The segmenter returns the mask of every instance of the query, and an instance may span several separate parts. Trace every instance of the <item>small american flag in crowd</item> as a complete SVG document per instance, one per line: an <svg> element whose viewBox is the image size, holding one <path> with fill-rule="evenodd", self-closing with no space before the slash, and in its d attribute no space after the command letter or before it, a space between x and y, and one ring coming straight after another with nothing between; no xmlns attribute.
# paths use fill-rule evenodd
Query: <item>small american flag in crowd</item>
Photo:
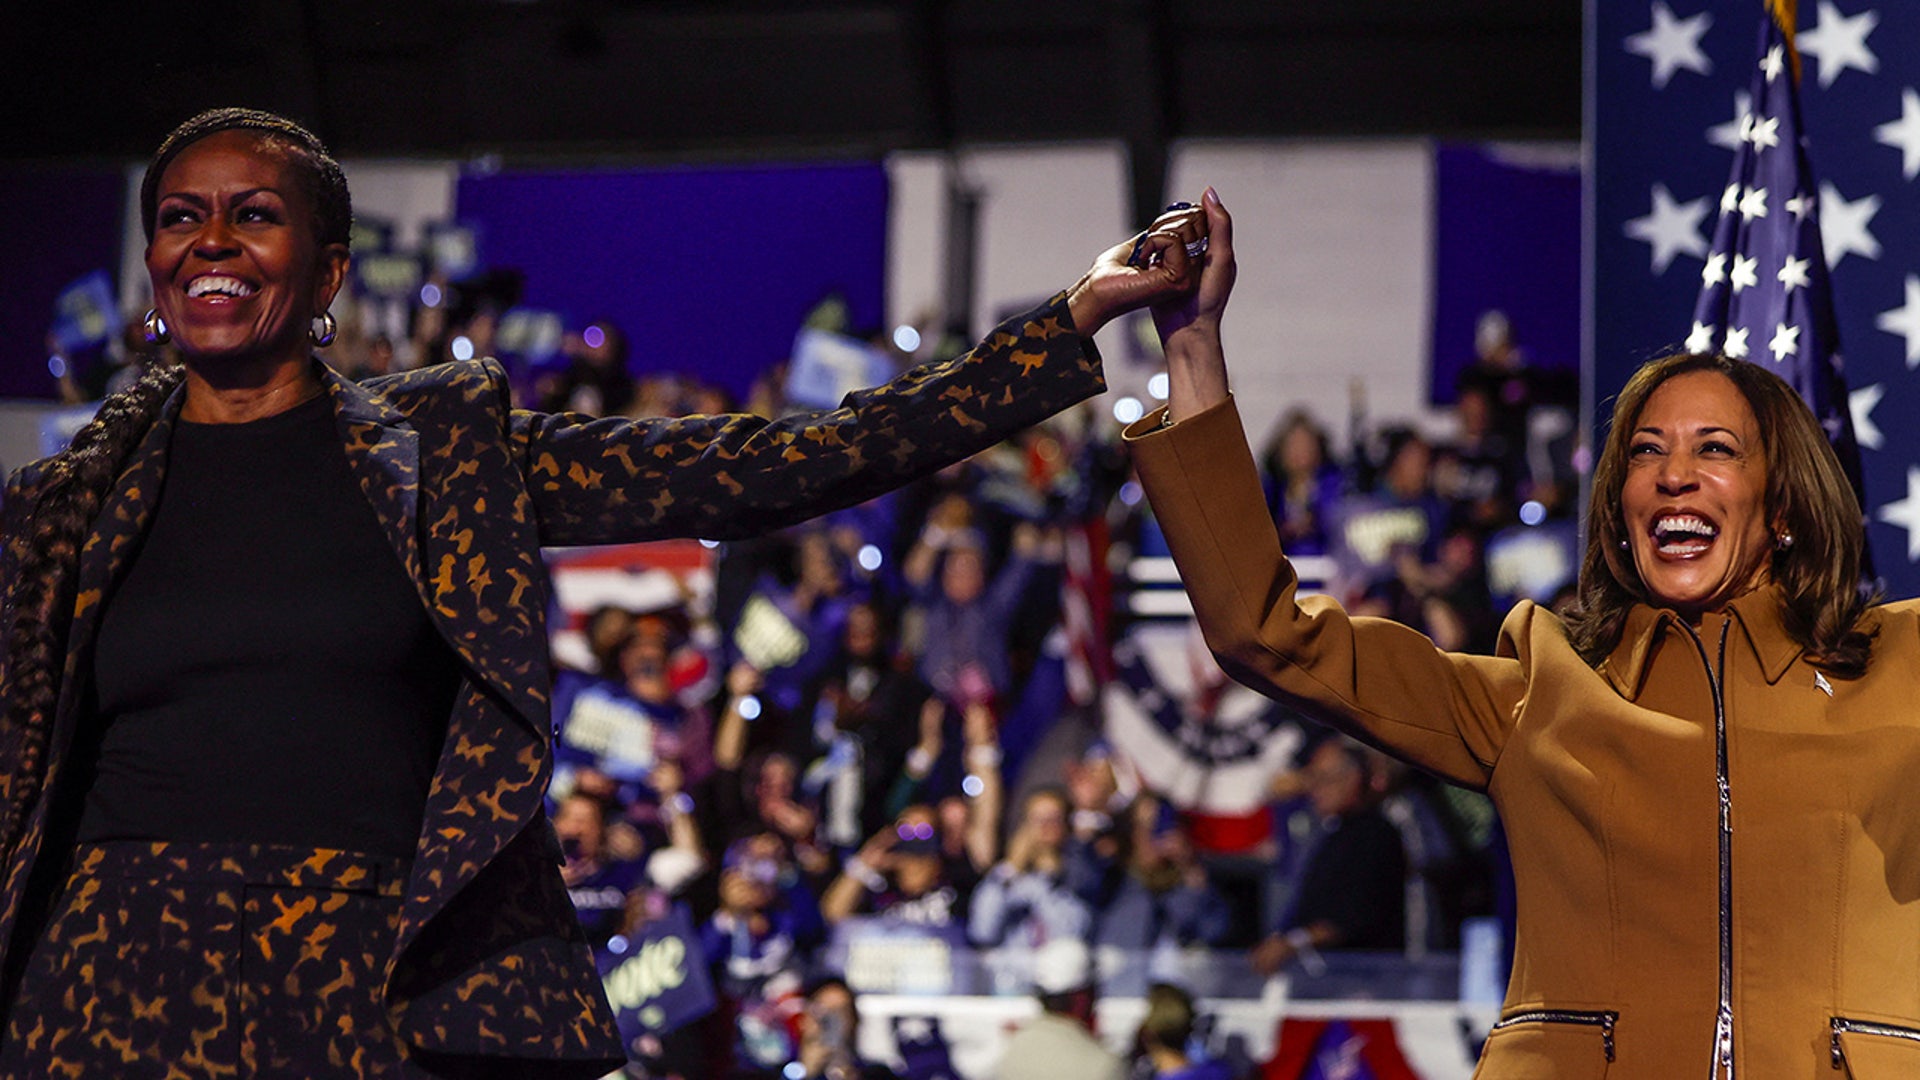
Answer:
<svg viewBox="0 0 1920 1080"><path fill-rule="evenodd" d="M1893 596L1920 593L1920 425L1901 421L1920 409L1920 274L1920 52L1900 45L1920 39L1920 5L1862 0L1821 0L1800 11L1792 0L1613 0L1593 4L1594 399L1604 404L1640 362L1668 347L1720 351L1768 366L1796 386L1820 418L1860 484L1878 569Z"/></svg>

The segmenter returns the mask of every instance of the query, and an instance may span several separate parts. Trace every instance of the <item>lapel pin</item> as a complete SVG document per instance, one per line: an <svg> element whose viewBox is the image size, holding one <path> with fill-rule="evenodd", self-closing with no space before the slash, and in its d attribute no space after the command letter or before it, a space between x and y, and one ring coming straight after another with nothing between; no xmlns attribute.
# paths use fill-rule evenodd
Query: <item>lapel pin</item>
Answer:
<svg viewBox="0 0 1920 1080"><path fill-rule="evenodd" d="M1822 672L1816 671L1815 676L1815 686L1831 698L1834 692L1832 687Z"/></svg>

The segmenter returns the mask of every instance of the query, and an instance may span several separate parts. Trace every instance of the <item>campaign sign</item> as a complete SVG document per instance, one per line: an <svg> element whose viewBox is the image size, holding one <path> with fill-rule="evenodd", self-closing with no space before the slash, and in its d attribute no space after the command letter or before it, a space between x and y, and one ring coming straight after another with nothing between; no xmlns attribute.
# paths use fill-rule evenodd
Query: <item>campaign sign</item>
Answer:
<svg viewBox="0 0 1920 1080"><path fill-rule="evenodd" d="M459 280L476 272L480 266L479 239L474 228L464 224L448 222L433 222L425 225L426 251L434 270L449 280Z"/></svg>
<svg viewBox="0 0 1920 1080"><path fill-rule="evenodd" d="M54 318L50 330L54 345L63 354L103 344L112 336L120 332L121 322L111 283L106 271L96 270L68 285L56 298Z"/></svg>
<svg viewBox="0 0 1920 1080"><path fill-rule="evenodd" d="M384 299L404 300L412 298L419 290L425 276L420 256L404 252L374 251L356 255L353 261L353 270L363 290L370 295Z"/></svg>
<svg viewBox="0 0 1920 1080"><path fill-rule="evenodd" d="M883 383L894 374L894 366L885 353L855 338L811 328L803 328L796 336L785 393L788 399L796 404L817 408L833 408L850 392Z"/></svg>
<svg viewBox="0 0 1920 1080"><path fill-rule="evenodd" d="M677 903L664 916L641 925L627 940L624 952L609 952L599 957L598 966L623 1039L630 1046L645 1036L668 1032L710 1013L717 1003L703 952L686 907Z"/></svg>
<svg viewBox="0 0 1920 1080"><path fill-rule="evenodd" d="M959 941L959 927L931 927L898 922L884 917L862 917L843 921L837 928L829 951L842 959L840 966L850 987L860 992L911 995L944 995L956 992L954 962Z"/></svg>
<svg viewBox="0 0 1920 1080"><path fill-rule="evenodd" d="M356 213L350 227L350 249L353 253L356 261L366 254L391 251L395 228L389 220L371 215Z"/></svg>
<svg viewBox="0 0 1920 1080"><path fill-rule="evenodd" d="M560 354L564 333L562 317L555 311L517 306L504 314L497 329L495 343L499 351L537 364L545 362Z"/></svg>

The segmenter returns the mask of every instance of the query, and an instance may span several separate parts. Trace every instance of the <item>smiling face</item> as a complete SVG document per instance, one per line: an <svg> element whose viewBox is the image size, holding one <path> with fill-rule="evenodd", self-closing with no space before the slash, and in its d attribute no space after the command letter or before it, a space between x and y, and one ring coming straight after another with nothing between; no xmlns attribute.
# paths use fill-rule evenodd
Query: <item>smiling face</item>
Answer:
<svg viewBox="0 0 1920 1080"><path fill-rule="evenodd" d="M1728 377L1713 371L1695 371L1670 377L1652 392L1632 429L1621 501L1624 529L1636 570L1654 600L1691 618L1723 608L1729 601L1766 582L1775 541L1766 510L1767 465L1756 416L1744 396Z"/></svg>
<svg viewBox="0 0 1920 1080"><path fill-rule="evenodd" d="M153 235L145 254L156 306L190 365L203 361L305 363L310 319L326 309L343 280L348 256L342 245L320 245L311 200L284 145L255 131L218 131L185 147L167 166L157 187Z"/></svg>

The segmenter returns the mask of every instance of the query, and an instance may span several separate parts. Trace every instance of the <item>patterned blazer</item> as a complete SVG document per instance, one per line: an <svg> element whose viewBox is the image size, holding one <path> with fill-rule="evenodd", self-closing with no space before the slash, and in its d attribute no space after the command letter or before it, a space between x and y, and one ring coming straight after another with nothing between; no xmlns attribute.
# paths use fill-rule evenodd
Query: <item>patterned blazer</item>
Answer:
<svg viewBox="0 0 1920 1080"><path fill-rule="evenodd" d="M465 669L429 796L385 989L395 1029L417 1047L450 1054L574 1060L604 1070L624 1056L597 976L557 870L560 854L541 802L551 771L546 577L539 548L694 536L721 540L755 535L870 498L971 454L1103 388L1099 354L1073 328L1062 296L1004 323L970 353L849 396L838 410L769 422L743 415L636 421L512 410L504 370L492 361L447 364L354 384L323 368L351 466L428 611ZM180 392L132 454L83 548L58 708L22 730L0 730L0 858L0 950L29 948L38 927L29 900L58 881L58 778L89 692L86 683L102 603L128 567L156 507ZM5 496L7 582L23 550L43 470L31 465L13 476ZM10 665L2 693L16 686L21 672Z"/></svg>

